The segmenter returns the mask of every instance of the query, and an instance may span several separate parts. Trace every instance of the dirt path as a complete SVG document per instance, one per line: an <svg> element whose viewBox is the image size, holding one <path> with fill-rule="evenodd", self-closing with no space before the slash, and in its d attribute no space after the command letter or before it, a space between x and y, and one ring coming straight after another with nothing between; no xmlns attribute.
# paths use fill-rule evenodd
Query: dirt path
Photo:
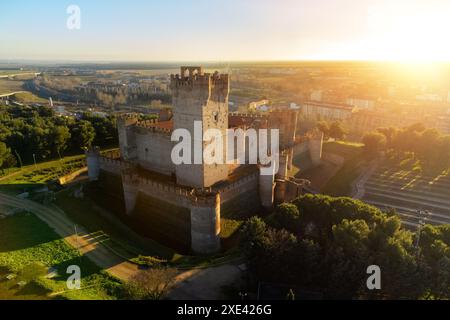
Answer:
<svg viewBox="0 0 450 320"><path fill-rule="evenodd" d="M221 266L204 269L196 269L187 271L179 275L176 280L173 290L169 293L168 298L174 300L218 300L227 298L222 290L224 286L237 285L242 281L243 272L241 270L236 264L227 264Z"/></svg>
<svg viewBox="0 0 450 320"><path fill-rule="evenodd" d="M23 171L22 170L18 170L18 171L11 173L2 177L0 177L0 181L2 181L6 180L15 176L23 173Z"/></svg>
<svg viewBox="0 0 450 320"><path fill-rule="evenodd" d="M32 201L18 198L0 193L0 205L26 210L34 214L46 223L70 245L77 249L97 265L107 271L112 275L122 280L127 280L139 271L138 266L119 256L107 247L98 241L98 236L88 232L78 225L75 229L75 225L63 211L57 208L42 205ZM181 272L176 278L172 289L169 295L169 299L206 300L218 299L223 298L221 290L223 286L232 284L241 279L242 272L236 264L229 263L224 265L203 269L194 269Z"/></svg>
<svg viewBox="0 0 450 320"><path fill-rule="evenodd" d="M137 266L116 255L99 242L89 233L80 226L75 227L74 223L61 211L45 206L35 202L10 196L4 194L0 194L0 204L22 209L33 213L47 224L70 245L78 249L81 253L85 255L100 267L105 269L111 274L121 279L126 280L138 271Z"/></svg>

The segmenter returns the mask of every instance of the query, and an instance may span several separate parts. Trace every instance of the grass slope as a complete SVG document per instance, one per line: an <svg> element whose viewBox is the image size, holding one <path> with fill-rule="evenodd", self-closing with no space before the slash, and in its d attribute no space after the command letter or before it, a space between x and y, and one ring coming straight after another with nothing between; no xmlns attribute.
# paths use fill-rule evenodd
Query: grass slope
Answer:
<svg viewBox="0 0 450 320"><path fill-rule="evenodd" d="M352 191L352 184L360 175L364 167L366 162L364 158L363 147L361 144L341 142L329 142L324 144L323 149L324 152L331 153L341 156L345 159L343 167L331 178L323 189L323 193L335 196L349 196Z"/></svg>
<svg viewBox="0 0 450 320"><path fill-rule="evenodd" d="M28 213L20 213L0 220L0 271L0 276L10 272L18 274L16 281L24 280L28 282L27 290L20 289L4 280L0 281L1 294L0 299L28 299L26 297L43 299L50 298L77 299L114 299L114 293L118 291L120 283L105 273L85 256L80 256L78 252L71 247L43 222L33 215ZM81 280L82 290L67 290L66 283L66 270L69 265L78 265L81 269ZM56 268L59 275L52 279L45 278L46 270L50 267ZM57 293L49 296L48 293Z"/></svg>

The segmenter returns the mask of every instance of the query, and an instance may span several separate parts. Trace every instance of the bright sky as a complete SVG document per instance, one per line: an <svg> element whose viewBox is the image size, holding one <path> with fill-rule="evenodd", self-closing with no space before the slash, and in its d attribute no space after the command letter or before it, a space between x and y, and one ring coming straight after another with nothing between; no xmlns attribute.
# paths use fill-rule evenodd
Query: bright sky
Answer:
<svg viewBox="0 0 450 320"><path fill-rule="evenodd" d="M325 60L347 60L352 59L375 60L450 60L450 0L444 0L177 0L111 0L75 0L69 1L53 0L0 0L0 59L45 59L167 61L300 60L306 59ZM81 30L70 30L65 26L69 15L65 11L70 4L77 4L81 10Z"/></svg>

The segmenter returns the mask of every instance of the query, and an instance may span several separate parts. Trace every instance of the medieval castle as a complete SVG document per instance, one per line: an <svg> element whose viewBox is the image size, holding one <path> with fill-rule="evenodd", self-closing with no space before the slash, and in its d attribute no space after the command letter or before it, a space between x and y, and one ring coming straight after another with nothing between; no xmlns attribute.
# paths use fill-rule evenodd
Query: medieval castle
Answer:
<svg viewBox="0 0 450 320"><path fill-rule="evenodd" d="M181 75L172 75L170 85L173 98L173 117L166 121L140 121L138 115L130 114L119 116L118 123L120 154L100 155L99 149L93 148L86 153L90 180L99 180L103 174L113 175L121 180L126 211L127 215L144 214L152 218L149 228L157 232L165 233L190 248L192 252L199 254L210 254L220 250L220 217L233 211L271 209L274 204L293 199L303 192L307 182L288 176L294 158L305 153L309 156L313 165L317 165L321 162L322 144L322 134L317 132L301 136L296 135L299 124L298 112L289 110L266 113L228 113L228 100L230 88L230 79L227 74L205 73L201 67L181 67ZM203 135L210 128L217 129L225 135L225 131L229 128L279 129L279 142L280 150L278 171L268 175L259 173L263 166L259 164L186 164L175 165L171 158L172 149L176 143L171 140L172 131L180 128L186 129L205 147ZM194 121L202 121L201 137L194 135Z"/></svg>

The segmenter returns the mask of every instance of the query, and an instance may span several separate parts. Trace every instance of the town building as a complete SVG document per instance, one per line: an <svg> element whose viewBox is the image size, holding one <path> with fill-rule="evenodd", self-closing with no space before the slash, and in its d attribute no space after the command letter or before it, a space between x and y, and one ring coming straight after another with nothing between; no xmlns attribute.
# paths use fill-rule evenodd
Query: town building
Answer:
<svg viewBox="0 0 450 320"><path fill-rule="evenodd" d="M318 102L312 101L308 101L301 104L300 111L303 117L308 120L318 121L325 120L345 120L351 117L356 108L350 105L329 103Z"/></svg>

